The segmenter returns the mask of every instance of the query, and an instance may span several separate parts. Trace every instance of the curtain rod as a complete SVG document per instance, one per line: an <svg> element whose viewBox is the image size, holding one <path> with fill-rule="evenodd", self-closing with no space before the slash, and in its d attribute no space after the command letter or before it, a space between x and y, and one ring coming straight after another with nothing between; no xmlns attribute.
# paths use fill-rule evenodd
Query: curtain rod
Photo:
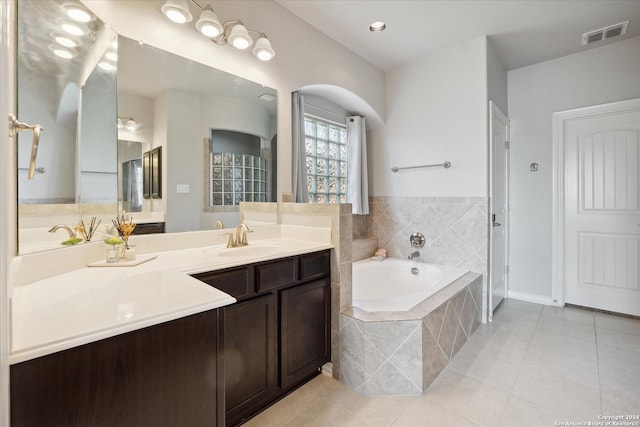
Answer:
<svg viewBox="0 0 640 427"><path fill-rule="evenodd" d="M314 105L310 103L305 102L305 105L311 107L315 108L322 111L336 115L341 117L345 117L346 120L347 115L342 114L325 108Z"/></svg>
<svg viewBox="0 0 640 427"><path fill-rule="evenodd" d="M346 116L345 118L345 122L343 122L343 123L331 120L311 114L305 112L305 116L308 116L313 118L319 121L324 122L330 124L337 125L342 127L346 126Z"/></svg>

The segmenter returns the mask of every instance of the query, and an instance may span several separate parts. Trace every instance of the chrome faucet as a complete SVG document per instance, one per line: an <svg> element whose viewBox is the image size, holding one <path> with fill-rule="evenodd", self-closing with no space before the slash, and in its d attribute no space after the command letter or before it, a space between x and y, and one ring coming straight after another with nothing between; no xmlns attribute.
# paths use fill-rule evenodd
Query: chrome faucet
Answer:
<svg viewBox="0 0 640 427"><path fill-rule="evenodd" d="M59 229L63 229L67 231L69 235L69 238L75 238L76 236L75 232L72 228L67 225L63 224L59 224L52 227L52 228L48 230L49 232L54 233Z"/></svg>
<svg viewBox="0 0 640 427"><path fill-rule="evenodd" d="M229 237L227 245L227 248L231 248L235 247L248 246L247 233L254 232L244 223L240 223L236 228L235 235L234 237L234 233L226 233Z"/></svg>
<svg viewBox="0 0 640 427"><path fill-rule="evenodd" d="M418 251L416 251L408 255L408 259L411 260L413 260L415 258L420 257L420 252Z"/></svg>

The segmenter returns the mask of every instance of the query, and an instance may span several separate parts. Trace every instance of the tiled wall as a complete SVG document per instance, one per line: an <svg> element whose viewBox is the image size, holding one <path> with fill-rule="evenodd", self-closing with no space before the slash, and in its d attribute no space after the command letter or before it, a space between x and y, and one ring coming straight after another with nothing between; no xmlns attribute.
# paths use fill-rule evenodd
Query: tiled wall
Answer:
<svg viewBox="0 0 640 427"><path fill-rule="evenodd" d="M409 238L413 232L421 232L426 237L426 245L420 250L422 262L451 265L467 268L473 271L485 274L487 269L487 249L488 231L487 198L481 197L372 197L370 201L371 213L368 218L354 218L354 229L355 237L377 237L379 247L387 249L390 256L404 259L414 250L410 247Z"/></svg>
<svg viewBox="0 0 640 427"><path fill-rule="evenodd" d="M482 279L478 274L468 273L453 284L404 314L404 320L398 320L399 313L390 314L391 319L383 320L378 313L369 313L356 309L347 310L340 314L340 345L341 349L340 380L365 395L413 395L423 393L480 324L482 305Z"/></svg>

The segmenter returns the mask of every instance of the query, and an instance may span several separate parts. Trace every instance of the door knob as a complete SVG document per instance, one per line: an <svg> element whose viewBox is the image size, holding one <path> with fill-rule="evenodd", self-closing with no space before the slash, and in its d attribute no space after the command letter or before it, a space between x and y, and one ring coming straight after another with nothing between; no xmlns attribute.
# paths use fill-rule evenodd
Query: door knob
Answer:
<svg viewBox="0 0 640 427"><path fill-rule="evenodd" d="M501 226L501 223L495 222L493 223L493 227L497 227Z"/></svg>

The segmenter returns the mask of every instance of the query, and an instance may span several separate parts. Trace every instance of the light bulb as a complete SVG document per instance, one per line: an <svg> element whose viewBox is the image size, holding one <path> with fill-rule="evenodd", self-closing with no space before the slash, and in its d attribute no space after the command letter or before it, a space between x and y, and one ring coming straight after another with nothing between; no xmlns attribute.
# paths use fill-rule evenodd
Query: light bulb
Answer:
<svg viewBox="0 0 640 427"><path fill-rule="evenodd" d="M70 38L65 36L60 35L56 35L55 37L54 35L54 40L59 44L65 47L70 48L74 48L79 45L78 44L77 42Z"/></svg>
<svg viewBox="0 0 640 427"><path fill-rule="evenodd" d="M80 36L85 34L85 31L79 26L73 24L67 23L61 25L61 28L68 33L76 36Z"/></svg>
<svg viewBox="0 0 640 427"><path fill-rule="evenodd" d="M50 44L48 47L55 55L61 58L66 59L70 59L78 56L77 52L75 50L61 46L57 44Z"/></svg>
<svg viewBox="0 0 640 427"><path fill-rule="evenodd" d="M169 19L174 22L180 24L192 21L193 17L189 10L188 6L185 0L167 0L161 8L161 10L165 15Z"/></svg>
<svg viewBox="0 0 640 427"><path fill-rule="evenodd" d="M201 14L199 19L196 24L196 28L204 35L207 37L212 38L219 36L223 31L223 29L216 14L208 6Z"/></svg>
<svg viewBox="0 0 640 427"><path fill-rule="evenodd" d="M275 56L275 52L272 47L270 41L264 35L260 35L262 36L256 41L256 44L252 52L257 58L263 61L269 61Z"/></svg>
<svg viewBox="0 0 640 427"><path fill-rule="evenodd" d="M133 132L137 130L137 123L132 119L134 118L129 118L125 126L125 128L131 132Z"/></svg>
<svg viewBox="0 0 640 427"><path fill-rule="evenodd" d="M105 54L105 56L106 58L112 61L117 61L118 57L117 53L112 51L110 51Z"/></svg>
<svg viewBox="0 0 640 427"><path fill-rule="evenodd" d="M98 67L106 71L115 71L117 68L117 66L111 63L104 61L102 61L98 63Z"/></svg>
<svg viewBox="0 0 640 427"><path fill-rule="evenodd" d="M232 45L238 49L247 49L253 42L252 38L250 37L246 28L241 24L234 25L230 34L228 40Z"/></svg>
<svg viewBox="0 0 640 427"><path fill-rule="evenodd" d="M92 20L92 16L85 9L78 5L67 5L63 6L66 11L67 15L72 19L78 22L82 22L84 23L88 22Z"/></svg>

